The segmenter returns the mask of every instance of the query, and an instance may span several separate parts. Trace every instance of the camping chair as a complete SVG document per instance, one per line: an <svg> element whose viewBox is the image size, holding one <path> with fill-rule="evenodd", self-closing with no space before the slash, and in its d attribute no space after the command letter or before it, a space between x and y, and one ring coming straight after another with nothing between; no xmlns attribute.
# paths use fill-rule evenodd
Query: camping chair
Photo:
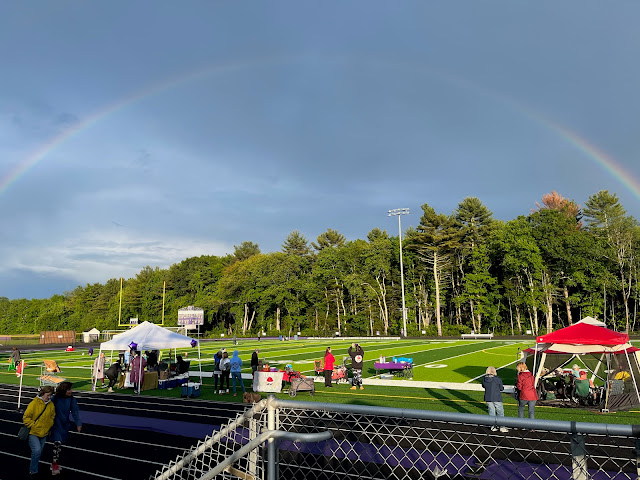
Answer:
<svg viewBox="0 0 640 480"><path fill-rule="evenodd" d="M324 366L323 364L323 360L315 360L314 363L314 368L316 375L320 376L323 375Z"/></svg>
<svg viewBox="0 0 640 480"><path fill-rule="evenodd" d="M41 387L47 385L57 387L61 383L66 380L58 375L61 371L56 361L50 360L43 360L43 364L41 367L41 374L38 378Z"/></svg>
<svg viewBox="0 0 640 480"><path fill-rule="evenodd" d="M587 405L592 403L593 399L593 394L590 390L590 383L588 379L576 379L574 382L575 387L574 390L574 396L576 401L582 405Z"/></svg>

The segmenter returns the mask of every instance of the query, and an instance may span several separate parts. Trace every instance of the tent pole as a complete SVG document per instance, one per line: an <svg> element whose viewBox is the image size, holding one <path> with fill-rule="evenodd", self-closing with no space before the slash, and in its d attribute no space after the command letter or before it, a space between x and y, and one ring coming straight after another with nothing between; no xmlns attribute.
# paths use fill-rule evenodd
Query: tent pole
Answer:
<svg viewBox="0 0 640 480"><path fill-rule="evenodd" d="M638 389L635 377L632 366L630 362L629 356L628 353L628 349L625 350L625 355L626 355L629 368L631 376L632 377L636 393L639 403L640 405L640 392L638 392ZM637 362L637 358L636 356L636 360ZM635 366L638 367L638 365Z"/></svg>
<svg viewBox="0 0 640 480"><path fill-rule="evenodd" d="M536 367L537 363L538 349L538 342L536 337L536 342L534 355L533 370L533 374L535 375L535 379L534 386L537 386L537 381L538 377Z"/></svg>
<svg viewBox="0 0 640 480"><path fill-rule="evenodd" d="M607 374L605 383L606 389L606 394L604 411L608 413L608 402L610 394L610 382L609 378L611 367L611 356L607 354L606 360L607 358Z"/></svg>
<svg viewBox="0 0 640 480"><path fill-rule="evenodd" d="M536 374L534 386L537 387L539 382L540 376L541 371L542 373L542 367L544 366L546 359L546 352L545 352L541 354L541 358L539 366L539 370Z"/></svg>
<svg viewBox="0 0 640 480"><path fill-rule="evenodd" d="M198 352L199 364L200 380L200 384L203 384L202 375L202 365L201 356L200 345L200 341L198 338Z"/></svg>

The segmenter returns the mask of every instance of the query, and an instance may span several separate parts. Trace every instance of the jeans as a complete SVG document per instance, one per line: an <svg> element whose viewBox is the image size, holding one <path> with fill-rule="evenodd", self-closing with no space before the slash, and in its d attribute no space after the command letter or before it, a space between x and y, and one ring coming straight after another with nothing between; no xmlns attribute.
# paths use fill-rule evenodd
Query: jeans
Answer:
<svg viewBox="0 0 640 480"><path fill-rule="evenodd" d="M46 440L46 436L41 438L34 435L30 434L28 438L28 443L31 449L30 473L38 473L39 463L41 456Z"/></svg>
<svg viewBox="0 0 640 480"><path fill-rule="evenodd" d="M240 372L233 372L231 373L232 377L232 383L234 396L236 393L236 378L242 388L243 393L246 392L244 384Z"/></svg>
<svg viewBox="0 0 640 480"><path fill-rule="evenodd" d="M504 413L503 404L502 402L487 402L489 416L497 416L504 417Z"/></svg>
<svg viewBox="0 0 640 480"><path fill-rule="evenodd" d="M528 415L530 419L535 419L534 412L536 400L518 400L518 417L520 418L524 418L524 411L525 405L528 405Z"/></svg>

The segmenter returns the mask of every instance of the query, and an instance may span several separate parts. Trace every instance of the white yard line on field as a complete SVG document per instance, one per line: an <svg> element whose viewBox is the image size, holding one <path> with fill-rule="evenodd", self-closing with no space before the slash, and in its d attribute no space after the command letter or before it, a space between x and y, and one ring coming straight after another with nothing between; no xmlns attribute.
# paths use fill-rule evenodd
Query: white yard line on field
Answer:
<svg viewBox="0 0 640 480"><path fill-rule="evenodd" d="M501 370L501 369L511 365L518 362L520 360L518 359L501 366L495 369L497 370ZM486 375L484 374L482 374L463 383L470 383Z"/></svg>

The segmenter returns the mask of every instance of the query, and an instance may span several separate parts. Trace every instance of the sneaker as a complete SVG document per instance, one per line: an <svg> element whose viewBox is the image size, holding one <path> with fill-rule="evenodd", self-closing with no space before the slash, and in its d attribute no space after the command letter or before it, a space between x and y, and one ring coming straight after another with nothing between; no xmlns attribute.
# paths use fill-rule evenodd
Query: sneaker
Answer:
<svg viewBox="0 0 640 480"><path fill-rule="evenodd" d="M113 388L111 387L108 388L108 393L113 393Z"/></svg>
<svg viewBox="0 0 640 480"><path fill-rule="evenodd" d="M509 429L506 427L500 427L500 432L505 433L509 432Z"/></svg>
<svg viewBox="0 0 640 480"><path fill-rule="evenodd" d="M349 389L354 390L358 389L357 388L356 386L353 386Z"/></svg>
<svg viewBox="0 0 640 480"><path fill-rule="evenodd" d="M499 429L498 427L494 426L492 428L491 426L491 431L494 432L498 431Z"/></svg>
<svg viewBox="0 0 640 480"><path fill-rule="evenodd" d="M61 473L61 466L56 463L52 463L51 468L52 475L57 475Z"/></svg>
<svg viewBox="0 0 640 480"><path fill-rule="evenodd" d="M364 388L361 384L360 389L360 390L364 390Z"/></svg>

